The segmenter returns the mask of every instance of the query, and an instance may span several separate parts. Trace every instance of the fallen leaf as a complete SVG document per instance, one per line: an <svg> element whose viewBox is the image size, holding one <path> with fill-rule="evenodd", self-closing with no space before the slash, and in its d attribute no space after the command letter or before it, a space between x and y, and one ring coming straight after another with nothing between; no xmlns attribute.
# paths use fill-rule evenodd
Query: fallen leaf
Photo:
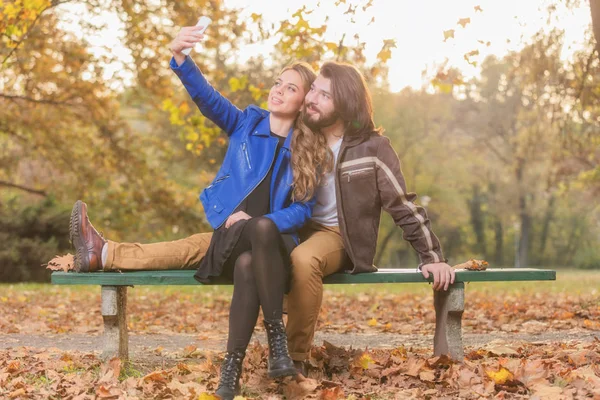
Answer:
<svg viewBox="0 0 600 400"><path fill-rule="evenodd" d="M294 380L290 380L283 388L283 392L286 399L292 400L301 399L305 398L308 394L313 393L318 386L318 382L313 379L307 378L299 382Z"/></svg>
<svg viewBox="0 0 600 400"><path fill-rule="evenodd" d="M514 379L513 375L510 371L503 367L500 367L499 371L486 370L486 374L497 384L501 385L506 383L506 382Z"/></svg>
<svg viewBox="0 0 600 400"><path fill-rule="evenodd" d="M332 388L327 388L319 392L318 397L318 399L323 400L332 400L345 399L345 395L344 391L341 387L337 386Z"/></svg>

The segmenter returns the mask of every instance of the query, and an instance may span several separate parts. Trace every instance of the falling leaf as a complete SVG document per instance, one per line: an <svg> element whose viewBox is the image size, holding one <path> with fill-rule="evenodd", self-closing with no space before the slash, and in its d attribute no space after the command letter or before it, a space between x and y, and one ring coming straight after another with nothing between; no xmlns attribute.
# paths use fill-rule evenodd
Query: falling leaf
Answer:
<svg viewBox="0 0 600 400"><path fill-rule="evenodd" d="M478 5L474 7L474 11L477 12L483 12L482 8L480 8L482 7Z"/></svg>
<svg viewBox="0 0 600 400"><path fill-rule="evenodd" d="M452 28L451 30L447 30L443 32L444 36L444 42L448 40L446 39L453 38L454 38L454 34L455 32Z"/></svg>
<svg viewBox="0 0 600 400"><path fill-rule="evenodd" d="M462 18L458 20L457 24L463 26L461 27L465 28L465 26L471 22L470 18Z"/></svg>

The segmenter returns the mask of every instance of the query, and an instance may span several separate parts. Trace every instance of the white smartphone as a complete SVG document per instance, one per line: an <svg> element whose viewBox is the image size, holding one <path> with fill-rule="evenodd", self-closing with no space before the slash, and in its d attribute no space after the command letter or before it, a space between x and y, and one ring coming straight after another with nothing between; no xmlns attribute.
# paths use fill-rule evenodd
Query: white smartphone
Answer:
<svg viewBox="0 0 600 400"><path fill-rule="evenodd" d="M209 17L203 16L201 17L200 17L196 25L196 26L200 26L204 27L198 32L202 34L203 34L209 25L212 21ZM191 52L192 48L187 48L183 50L182 51L183 54L187 55Z"/></svg>

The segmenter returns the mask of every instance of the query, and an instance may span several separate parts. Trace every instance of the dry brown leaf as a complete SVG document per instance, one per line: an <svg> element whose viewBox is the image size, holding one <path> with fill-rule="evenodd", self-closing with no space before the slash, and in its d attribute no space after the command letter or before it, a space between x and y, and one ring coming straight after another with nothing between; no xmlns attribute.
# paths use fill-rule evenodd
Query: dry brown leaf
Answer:
<svg viewBox="0 0 600 400"><path fill-rule="evenodd" d="M412 357L408 359L407 366L408 369L406 373L408 375L415 377L419 376L421 369L425 366L426 362L425 360Z"/></svg>
<svg viewBox="0 0 600 400"><path fill-rule="evenodd" d="M283 388L283 392L286 398L292 400L301 399L305 398L308 394L313 393L318 386L318 382L313 379L307 378L301 381L290 380Z"/></svg>
<svg viewBox="0 0 600 400"><path fill-rule="evenodd" d="M69 253L62 256L56 256L48 262L46 268L50 270L57 271L62 271L67 272L74 269L74 256Z"/></svg>
<svg viewBox="0 0 600 400"><path fill-rule="evenodd" d="M488 266L488 262L484 260L479 260L471 259L468 261L454 266L455 269L463 269L475 271L481 271L486 270Z"/></svg>
<svg viewBox="0 0 600 400"><path fill-rule="evenodd" d="M318 393L318 399L323 400L332 400L345 399L345 395L344 391L341 387L337 386L338 387L328 388L324 389Z"/></svg>
<svg viewBox="0 0 600 400"><path fill-rule="evenodd" d="M14 391L10 393L8 397L11 399L13 399L26 395L27 392L26 391L24 388L20 388L20 389Z"/></svg>

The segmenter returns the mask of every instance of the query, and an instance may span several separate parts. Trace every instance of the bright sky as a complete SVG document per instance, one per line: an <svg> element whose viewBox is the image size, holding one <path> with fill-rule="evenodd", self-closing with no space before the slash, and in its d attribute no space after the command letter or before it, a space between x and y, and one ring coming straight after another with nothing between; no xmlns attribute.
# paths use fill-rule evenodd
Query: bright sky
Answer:
<svg viewBox="0 0 600 400"><path fill-rule="evenodd" d="M479 68L469 65L463 58L464 53L479 49L480 54L470 59L480 62L489 54L503 55L512 50L519 50L540 28L549 29L555 27L567 30L563 56L568 57L572 50L580 46L591 20L588 1L582 1L582 7L570 11L560 6L556 14L558 18L548 26L546 8L548 0L389 0L374 0L373 5L364 12L360 10L354 17L357 23L350 23L350 15L342 15L348 5L334 6L335 0L273 1L239 0L225 0L227 6L244 9L243 16L249 18L252 13L262 14L265 20L276 25L282 20L289 18L302 4L316 11L306 17L314 25L324 23L325 16L329 15L327 37L336 42L345 32L348 43L357 32L362 40L367 42L366 52L367 60L374 60L385 39L395 39L397 44L388 63L390 68L389 82L393 91L398 91L407 86L419 89L423 83L422 72L427 69L430 73L448 58L448 65L459 68L467 78L479 74ZM118 30L113 29L120 24L115 17L108 14L102 17L111 28L100 37L87 39L95 46L106 45L127 60L127 50L119 45ZM240 62L256 53L268 54L273 48L273 42L245 48L239 55ZM444 42L444 30L455 29L455 37ZM456 23L462 18L470 18L471 22L464 28ZM198 17L202 14L210 15L210 10L199 10ZM489 47L477 41L491 42ZM482 12L475 11L475 6L481 6ZM371 17L375 17L375 23L369 24ZM355 5L358 0L347 0Z"/></svg>

